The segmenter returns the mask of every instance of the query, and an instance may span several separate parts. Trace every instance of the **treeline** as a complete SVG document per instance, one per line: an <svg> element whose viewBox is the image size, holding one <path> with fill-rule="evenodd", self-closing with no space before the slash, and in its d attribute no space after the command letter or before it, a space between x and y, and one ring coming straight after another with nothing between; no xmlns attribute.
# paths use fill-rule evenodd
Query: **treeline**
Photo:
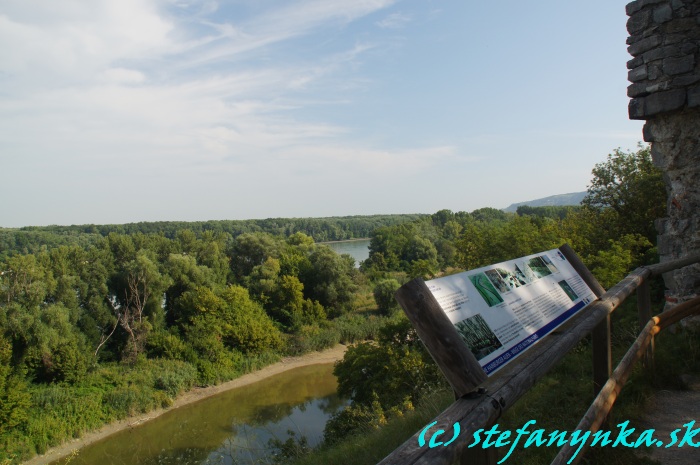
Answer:
<svg viewBox="0 0 700 465"><path fill-rule="evenodd" d="M339 255L300 231L284 237L262 232L243 233L234 238L227 233L181 229L171 239L162 234L124 234L113 232L80 245L59 245L33 253L16 254L0 259L0 461L17 461L114 419L169 404L177 394L196 385L205 385L227 380L276 360L281 355L294 354L374 337L386 318L358 316L354 311L363 305L361 289L369 289L366 279L349 255Z"/></svg>
<svg viewBox="0 0 700 465"><path fill-rule="evenodd" d="M200 236L204 233L225 234L235 237L245 233L265 232L274 236L288 237L298 232L308 235L316 242L336 241L368 237L371 232L380 226L389 226L417 219L426 215L416 214L396 214L394 215L376 215L318 218L278 218L243 220L226 220L191 222L172 221L168 222L144 222L119 225L110 225L32 226L15 229L0 229L0 257L8 256L14 253L33 253L45 248L51 248L62 245L87 245L92 244L101 237L105 237L112 233L131 235L136 234L159 234L173 240L179 232L186 229Z"/></svg>

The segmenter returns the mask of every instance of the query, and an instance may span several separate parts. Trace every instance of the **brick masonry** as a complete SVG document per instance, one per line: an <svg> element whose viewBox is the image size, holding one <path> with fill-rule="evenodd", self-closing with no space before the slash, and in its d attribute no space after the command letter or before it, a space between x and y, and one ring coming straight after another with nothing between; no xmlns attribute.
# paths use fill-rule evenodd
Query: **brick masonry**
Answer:
<svg viewBox="0 0 700 465"><path fill-rule="evenodd" d="M700 156L700 0L638 0L627 4L628 51L633 58L627 62L629 85L629 119L647 120L644 127L644 140L651 143L654 163L663 170L668 194L668 216L657 221L659 253L663 262L700 252ZM666 299L670 302L682 301L700 294L700 264L667 273L664 277L668 290Z"/></svg>

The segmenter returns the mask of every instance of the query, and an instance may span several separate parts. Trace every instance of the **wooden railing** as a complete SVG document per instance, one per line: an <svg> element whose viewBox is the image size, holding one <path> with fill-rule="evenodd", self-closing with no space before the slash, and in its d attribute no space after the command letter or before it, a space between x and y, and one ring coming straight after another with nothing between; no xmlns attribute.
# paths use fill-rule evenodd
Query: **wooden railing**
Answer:
<svg viewBox="0 0 700 465"><path fill-rule="evenodd" d="M455 463L494 465L497 460L497 449L467 448L475 430L491 428L502 414L506 411L588 334L592 334L594 391L598 394L576 429L583 431L588 430L595 432L602 425L636 361L643 357L651 364L654 335L667 326L687 316L700 313L700 297L678 306L671 311L652 317L648 281L652 277L699 262L700 254L686 258L638 268L606 292L593 289L600 297L585 310L575 315L547 337L486 381L476 393L458 399L434 419L435 429L447 430L445 442L452 437L453 425L459 422L460 430L459 438L447 446L428 447L419 445L420 431L384 459L378 465L447 465ZM610 335L610 315L633 291L637 291L639 318L643 330L611 376ZM564 446L551 465L567 463L574 451ZM571 463L577 463L583 455L582 449Z"/></svg>

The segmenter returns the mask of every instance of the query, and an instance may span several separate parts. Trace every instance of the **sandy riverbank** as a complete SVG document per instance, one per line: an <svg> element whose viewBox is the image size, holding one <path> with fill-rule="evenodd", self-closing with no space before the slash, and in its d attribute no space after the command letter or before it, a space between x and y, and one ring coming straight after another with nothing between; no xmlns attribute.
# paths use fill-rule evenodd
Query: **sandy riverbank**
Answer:
<svg viewBox="0 0 700 465"><path fill-rule="evenodd" d="M119 431L133 427L155 418L170 410L213 396L225 391L250 384L294 368L316 364L331 363L341 359L346 351L346 346L339 345L322 352L315 352L296 357L289 357L255 372L250 373L241 377L219 385L202 388L196 388L180 396L174 401L173 406L167 409L158 409L145 414L128 418L105 426L100 430L86 434L82 437L63 444L49 450L46 454L37 456L22 465L47 465L53 461L69 455L74 451L104 438Z"/></svg>

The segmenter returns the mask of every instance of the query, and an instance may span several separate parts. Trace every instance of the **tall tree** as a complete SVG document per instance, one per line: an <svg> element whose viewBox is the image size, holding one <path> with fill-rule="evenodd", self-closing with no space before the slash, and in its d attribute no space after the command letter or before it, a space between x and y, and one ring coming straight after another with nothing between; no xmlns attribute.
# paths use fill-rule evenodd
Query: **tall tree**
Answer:
<svg viewBox="0 0 700 465"><path fill-rule="evenodd" d="M649 147L640 146L636 152L625 152L617 148L608 156L606 161L595 165L592 171L593 177L586 196L582 203L597 212L609 208L618 214L619 234L641 234L654 243L656 232L653 224L655 219L664 216L666 205L666 193L661 171L653 165Z"/></svg>

